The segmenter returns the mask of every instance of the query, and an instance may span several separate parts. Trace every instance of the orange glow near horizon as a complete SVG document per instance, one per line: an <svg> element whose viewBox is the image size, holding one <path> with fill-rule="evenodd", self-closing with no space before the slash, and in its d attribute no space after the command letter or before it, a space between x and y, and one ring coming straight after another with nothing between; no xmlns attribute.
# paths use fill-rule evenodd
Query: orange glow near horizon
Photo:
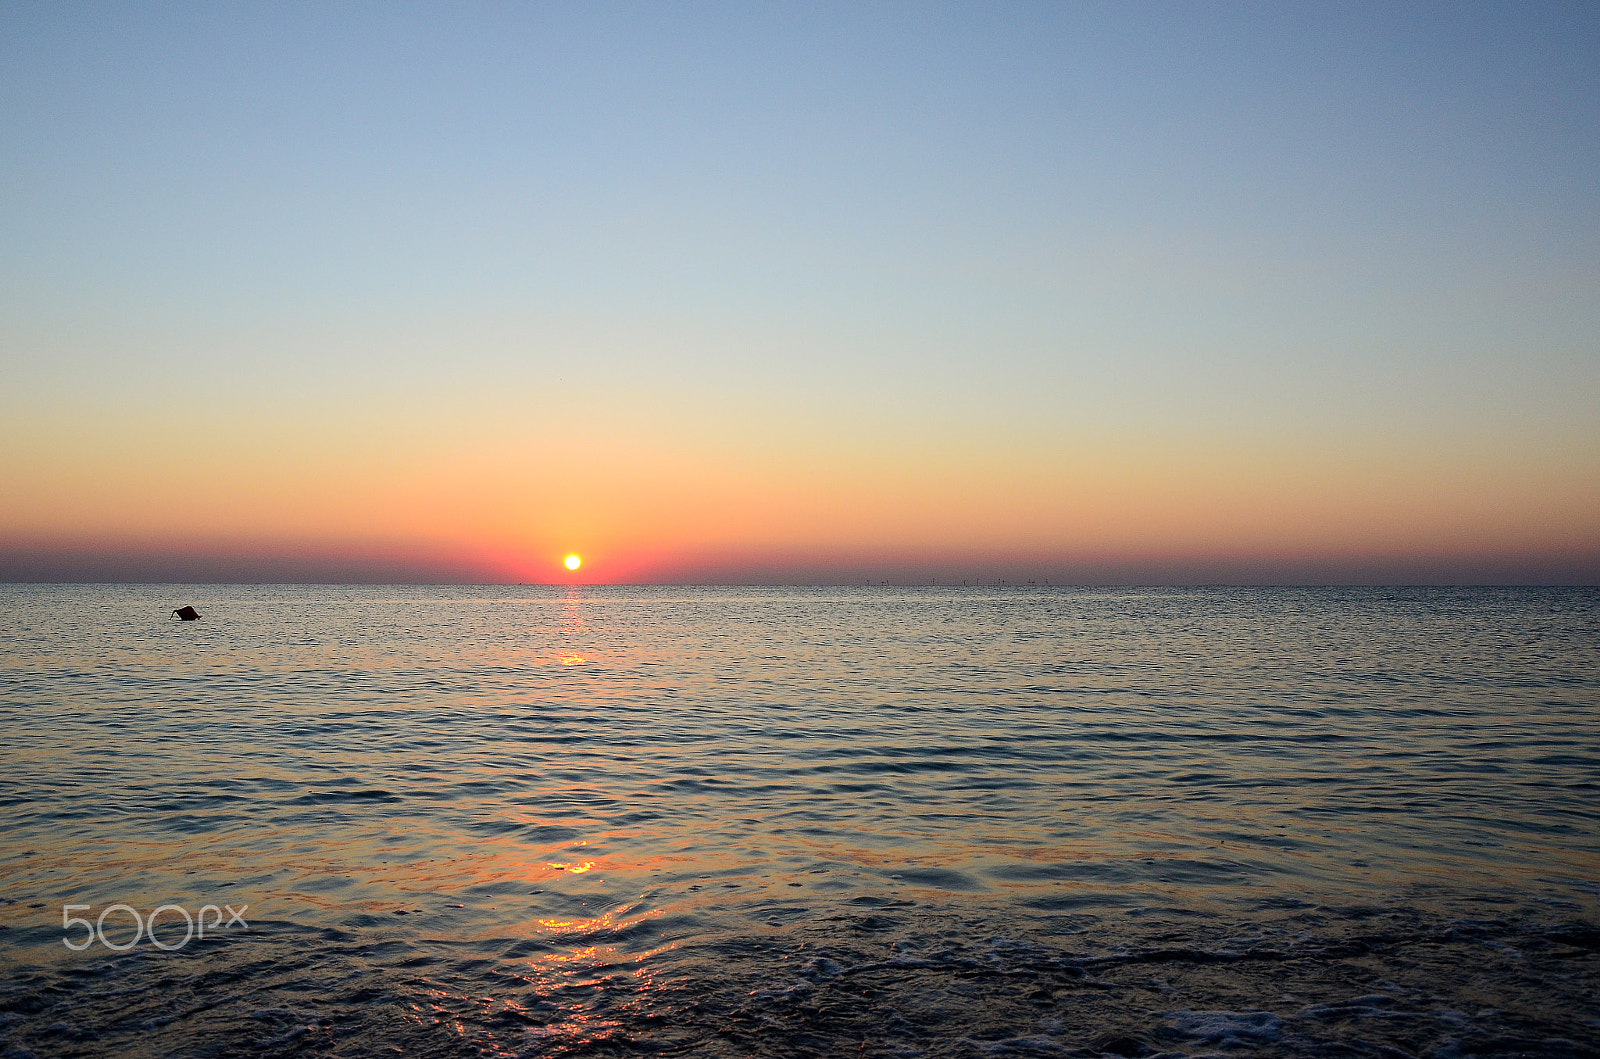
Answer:
<svg viewBox="0 0 1600 1059"><path fill-rule="evenodd" d="M1440 571L1511 557L1600 569L1600 504L1593 439L1517 449L1512 445L1365 435L1263 439L1244 432L1118 431L1066 425L1043 433L929 436L918 424L884 420L878 437L847 421L789 426L779 408L758 422L723 420L710 408L690 428L652 418L650 406L625 405L586 427L561 420L514 424L508 411L496 427L462 413L448 444L424 449L392 419L370 419L349 437L253 422L247 414L204 423L209 443L199 449L125 410L90 421L71 447L37 442L60 432L46 422L0 422L0 473L10 492L0 516L0 550L68 556L38 579L19 565L19 579L74 580L73 555L90 555L89 580L431 580L576 583L888 577L910 567L957 579L1000 566L992 576L1087 577L1181 579L1186 564L1201 572L1317 561L1350 569L1424 560ZM569 548L575 540L605 556L599 569ZM306 435L327 448L316 460L298 449ZM420 407L412 419L444 433Z"/></svg>

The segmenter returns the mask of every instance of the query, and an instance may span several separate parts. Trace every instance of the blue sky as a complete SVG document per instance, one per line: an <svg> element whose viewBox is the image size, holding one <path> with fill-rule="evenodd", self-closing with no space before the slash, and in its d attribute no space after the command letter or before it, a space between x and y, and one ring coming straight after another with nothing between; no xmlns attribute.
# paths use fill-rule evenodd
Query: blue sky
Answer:
<svg viewBox="0 0 1600 1059"><path fill-rule="evenodd" d="M8 474L28 498L0 533L115 532L115 512L78 520L72 496L36 483L72 475L21 436L86 415L99 424L76 458L87 466L114 449L156 481L175 457L139 439L165 416L207 415L249 474L295 430L330 416L438 433L438 419L516 420L514 397L616 436L656 415L649 437L703 454L757 450L788 467L819 430L861 459L943 460L950 440L1044 475L1095 440L1111 448L1152 445L1177 466L1199 449L1220 465L1269 450L1300 453L1313 477L1342 453L1487 481L1485 504L1507 504L1510 484L1539 476L1570 537L1593 535L1600 459L1600 14L1592 5L1028 4L670 5L4 4L0 11L0 309Z"/></svg>

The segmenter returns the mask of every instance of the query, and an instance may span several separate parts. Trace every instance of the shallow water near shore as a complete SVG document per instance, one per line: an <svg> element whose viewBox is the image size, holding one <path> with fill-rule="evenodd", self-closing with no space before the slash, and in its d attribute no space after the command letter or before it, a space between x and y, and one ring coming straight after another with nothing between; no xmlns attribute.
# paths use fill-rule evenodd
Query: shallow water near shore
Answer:
<svg viewBox="0 0 1600 1059"><path fill-rule="evenodd" d="M0 1054L71 1055L713 1055L1600 1054L1600 591L1524 589L642 588L0 585ZM205 616L187 624L169 616L187 602Z"/></svg>

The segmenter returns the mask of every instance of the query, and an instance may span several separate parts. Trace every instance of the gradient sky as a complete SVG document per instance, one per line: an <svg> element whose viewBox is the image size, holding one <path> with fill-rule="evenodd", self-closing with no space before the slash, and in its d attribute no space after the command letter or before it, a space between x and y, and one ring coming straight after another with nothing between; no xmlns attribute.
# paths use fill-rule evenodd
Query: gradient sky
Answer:
<svg viewBox="0 0 1600 1059"><path fill-rule="evenodd" d="M559 558L583 553L581 581L1002 577L1077 580L1600 581L1600 6L1527 4L37 4L0 2L0 577L568 580Z"/></svg>

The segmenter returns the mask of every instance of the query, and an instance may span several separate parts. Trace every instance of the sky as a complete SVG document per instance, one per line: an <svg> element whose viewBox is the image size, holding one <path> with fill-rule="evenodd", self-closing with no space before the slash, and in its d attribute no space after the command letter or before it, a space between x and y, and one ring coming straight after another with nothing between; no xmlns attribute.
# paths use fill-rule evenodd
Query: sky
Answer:
<svg viewBox="0 0 1600 1059"><path fill-rule="evenodd" d="M1053 583L1600 583L1600 8L1592 4L532 3L0 3L0 580L814 582L1053 579Z"/></svg>

